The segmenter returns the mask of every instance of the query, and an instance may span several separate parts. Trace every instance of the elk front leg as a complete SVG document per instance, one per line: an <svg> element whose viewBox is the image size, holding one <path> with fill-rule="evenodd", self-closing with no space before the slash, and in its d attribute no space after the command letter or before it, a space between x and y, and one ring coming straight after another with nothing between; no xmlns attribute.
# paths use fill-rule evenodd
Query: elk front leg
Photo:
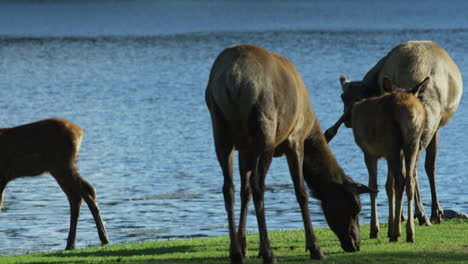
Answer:
<svg viewBox="0 0 468 264"><path fill-rule="evenodd" d="M418 171L416 168L414 171L414 191L415 197L414 195L415 207L415 216L418 220L420 225L432 226L431 225L431 223L425 211L424 206L420 192L419 181L419 176Z"/></svg>
<svg viewBox="0 0 468 264"><path fill-rule="evenodd" d="M290 151L287 155L288 166L289 166L291 176L294 184L296 197L301 209L302 216L305 230L306 242L306 249L309 250L311 259L324 259L325 255L319 246L318 240L313 230L310 215L308 204L308 196L306 187L304 183L303 168L303 150L299 145L296 148Z"/></svg>
<svg viewBox="0 0 468 264"><path fill-rule="evenodd" d="M365 154L365 160L366 166L368 170L369 178L368 187L374 190L378 191L377 176L377 158L370 155ZM371 205L371 215L370 238L378 238L378 234L380 230L379 225L377 210L377 192L370 193Z"/></svg>
<svg viewBox="0 0 468 264"><path fill-rule="evenodd" d="M431 221L436 224L441 222L443 218L443 211L438 200L436 188L435 178L436 162L436 156L438 148L438 136L439 132L437 131L434 135L431 141L426 150L425 169L430 183L432 203L431 208Z"/></svg>
<svg viewBox="0 0 468 264"><path fill-rule="evenodd" d="M69 234L67 240L67 244L65 250L70 250L75 248L76 231L77 227L78 220L82 203L82 199L79 181L76 181L73 177L71 171L66 169L62 169L59 171L52 171L51 173L57 181L59 185L62 189L66 195L68 199L70 207L70 223Z"/></svg>

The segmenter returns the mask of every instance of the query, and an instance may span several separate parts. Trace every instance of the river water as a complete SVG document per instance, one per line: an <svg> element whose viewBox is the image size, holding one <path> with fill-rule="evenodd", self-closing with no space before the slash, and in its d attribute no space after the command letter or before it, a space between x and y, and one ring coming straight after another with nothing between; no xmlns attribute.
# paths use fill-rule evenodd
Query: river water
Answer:
<svg viewBox="0 0 468 264"><path fill-rule="evenodd" d="M358 80L383 56L393 47L404 41L415 39L435 40L449 52L459 66L463 76L468 76L468 26L467 4L462 1L423 1L409 5L404 1L355 1L351 3L338 1L191 1L31 1L0 1L0 126L8 127L49 117L62 117L79 124L85 131L79 163L81 174L96 187L103 218L112 243L227 235L227 224L222 193L221 171L215 157L209 115L204 102L204 92L212 62L224 47L239 43L256 44L286 56L295 63L307 85L315 112L323 128L331 126L342 113L338 75L344 72L350 79ZM11 255L34 251L60 250L65 247L69 223L68 201L51 176L15 180L7 186L3 210L0 214L0 255ZM465 95L455 116L441 132L437 179L440 203L444 208L468 212L467 179L466 175L468 111ZM267 179L266 212L269 230L303 228L302 222L285 159L279 158L274 160ZM361 152L355 144L350 130L342 128L330 147L345 171L357 182L367 183L367 173ZM99 245L99 241L91 214L84 204L78 226L76 247ZM379 213L382 222L386 222L387 212L385 189L386 162L379 162ZM316 226L326 226L318 201L310 199L312 219ZM430 189L421 164L421 189L426 209L430 214ZM368 196L363 196L362 223L369 223L370 209ZM248 232L257 232L253 205L248 220Z"/></svg>

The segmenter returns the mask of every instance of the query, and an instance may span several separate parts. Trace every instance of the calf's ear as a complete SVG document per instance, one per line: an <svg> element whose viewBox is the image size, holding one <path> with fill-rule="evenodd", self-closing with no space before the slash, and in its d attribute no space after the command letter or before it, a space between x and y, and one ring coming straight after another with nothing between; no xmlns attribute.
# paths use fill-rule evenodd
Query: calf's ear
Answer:
<svg viewBox="0 0 468 264"><path fill-rule="evenodd" d="M415 87L412 89L411 89L410 93L414 94L416 96L423 93L426 89L430 81L430 77L428 76L420 83Z"/></svg>
<svg viewBox="0 0 468 264"><path fill-rule="evenodd" d="M353 182L346 185L346 189L351 192L355 194L371 193L374 194L378 192L378 190L374 190L370 188L365 185Z"/></svg>
<svg viewBox="0 0 468 264"><path fill-rule="evenodd" d="M350 82L350 80L343 74L341 74L340 77L340 82L343 92L345 89L345 84Z"/></svg>

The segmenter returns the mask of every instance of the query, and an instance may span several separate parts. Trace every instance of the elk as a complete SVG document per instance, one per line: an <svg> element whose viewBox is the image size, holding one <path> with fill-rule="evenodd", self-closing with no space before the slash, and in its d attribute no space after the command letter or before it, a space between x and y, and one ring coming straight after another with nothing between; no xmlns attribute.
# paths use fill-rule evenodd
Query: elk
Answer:
<svg viewBox="0 0 468 264"><path fill-rule="evenodd" d="M443 218L443 211L438 200L435 180L436 158L438 147L439 130L446 125L455 113L460 102L463 89L463 83L459 68L445 50L433 41L409 41L396 46L371 69L365 76L362 81L342 81L347 79L344 75L340 76L343 91L342 98L344 106L343 114L335 124L326 131L327 140L330 141L336 134L340 125L344 122L347 127L350 122L350 115L354 103L362 99L379 95L383 93L383 76L389 77L397 87L415 87L424 77L431 77L426 90L420 97L426 112L426 119L421 138L420 147L421 151L426 150L425 169L430 185L432 202L431 207L431 222L440 223ZM417 170L415 174L416 194L416 215L419 219L420 224L430 225L420 198L419 192ZM377 186L368 185L372 189Z"/></svg>
<svg viewBox="0 0 468 264"><path fill-rule="evenodd" d="M369 174L369 182L377 182L377 160L382 157L386 158L391 177L387 179L386 186L389 204L389 233L390 241L398 241L400 234L400 225L402 209L403 192L406 186L408 205L408 219L406 230L408 242L414 242L414 230L413 205L415 183L413 174L417 167L420 152L419 147L422 133L426 119L426 112L418 97L423 94L431 78L427 77L424 81L409 91L397 91L388 78L383 79L385 95L364 99L354 104L351 115L351 125L356 143L364 153L365 161ZM372 218L371 231L375 231L379 229L377 222ZM371 195L372 205L376 204L376 195ZM406 178L402 171L404 166L406 170ZM375 211L371 215L376 216Z"/></svg>
<svg viewBox="0 0 468 264"><path fill-rule="evenodd" d="M359 194L371 191L365 186L354 182L344 172L332 154L312 109L307 89L298 71L291 61L280 55L253 45L236 45L224 49L217 57L212 67L205 95L206 101L211 117L216 154L224 177L223 192L229 227L231 263L243 263L243 259L248 254L245 236L246 217L251 197L253 198L259 230L260 242L259 255L263 257L264 263L277 263L271 250L267 232L264 203L265 179L273 157L286 156L297 199L300 207L305 229L306 247L312 259L321 259L325 258L314 233L308 207L308 194L304 183L304 179L314 196L320 200L328 224L340 240L341 246L347 252L359 251L360 247L360 237L358 213L360 212L360 201ZM233 158L235 149L239 152L241 210L238 231L236 232L234 207Z"/></svg>
<svg viewBox="0 0 468 264"><path fill-rule="evenodd" d="M13 179L30 176L37 176L48 171L56 180L68 198L70 207L70 227L67 241L66 250L74 249L77 224L83 199L87 204L93 216L102 245L109 243L108 236L101 218L96 198L95 188L88 182L80 176L76 163L84 131L77 125L64 119L51 118L15 127L0 129L0 208L2 204L5 187Z"/></svg>

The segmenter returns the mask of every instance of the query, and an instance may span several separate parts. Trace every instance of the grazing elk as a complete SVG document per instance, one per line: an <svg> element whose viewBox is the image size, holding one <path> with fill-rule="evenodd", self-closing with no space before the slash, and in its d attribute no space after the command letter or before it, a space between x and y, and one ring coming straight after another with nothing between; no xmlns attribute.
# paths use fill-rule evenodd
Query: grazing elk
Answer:
<svg viewBox="0 0 468 264"><path fill-rule="evenodd" d="M415 183L413 174L417 167L420 152L419 145L426 118L424 108L418 97L423 94L429 82L429 77L408 92L397 91L388 79L384 78L383 85L386 94L376 97L364 99L354 104L350 118L355 140L364 153L365 161L369 174L369 182L377 182L377 160L382 157L386 158L391 177L387 181L387 192L389 204L389 233L390 241L398 241L400 234L400 225L402 209L403 192L406 186L408 205L408 220L406 229L408 242L414 242L414 230L413 203ZM378 228L378 222L372 222L371 227L371 233L377 237ZM406 177L401 171L406 166ZM376 196L371 196L374 205Z"/></svg>
<svg viewBox="0 0 468 264"><path fill-rule="evenodd" d="M362 81L348 82L345 76L341 76L343 93L342 98L344 105L344 112L336 124L326 131L327 140L330 141L337 132L342 122L348 127L350 120L349 114L354 103L362 99L382 94L383 76L389 77L398 87L414 87L425 77L430 76L427 90L419 97L426 111L426 121L422 133L420 146L421 150L426 150L425 169L430 184L432 200L431 213L431 222L440 223L443 217L443 212L437 197L435 179L436 157L438 146L439 129L446 125L457 110L461 98L463 87L462 78L459 68L445 50L434 41L407 41L394 48L373 67L366 75ZM430 224L419 196L417 170L415 174L416 186L416 214L421 224ZM377 187L369 185L370 189Z"/></svg>
<svg viewBox="0 0 468 264"><path fill-rule="evenodd" d="M109 244L107 233L102 222L96 198L95 188L88 182L80 176L76 163L83 135L82 129L77 125L62 119L53 118L15 127L0 129L0 207L1 207L5 188L8 182L19 177L36 176L48 171L56 180L68 198L70 206L70 226L66 249L73 249L75 244L76 231L82 200L86 201L95 221L101 243Z"/></svg>
<svg viewBox="0 0 468 264"><path fill-rule="evenodd" d="M360 193L370 191L367 187L353 182L343 171L332 154L324 137L318 121L314 115L307 90L299 73L291 61L284 57L254 45L238 45L227 48L219 54L212 67L207 87L205 97L211 116L216 154L224 175L223 191L228 219L230 236L230 255L232 263L243 263L243 259L247 254L245 235L246 218L250 199L253 196L260 236L260 254L266 263L277 263L270 247L265 219L264 204L265 178L273 157L286 155L297 199L300 206L306 234L306 249L310 251L310 258L320 259L325 258L313 230L308 207L308 194L304 183L304 179L314 195L320 200L328 224L338 237L344 250L349 252L358 251L360 247L360 236L358 214L360 210ZM235 149L239 151L239 162L241 181L241 209L238 233L235 229L233 169L233 157Z"/></svg>

